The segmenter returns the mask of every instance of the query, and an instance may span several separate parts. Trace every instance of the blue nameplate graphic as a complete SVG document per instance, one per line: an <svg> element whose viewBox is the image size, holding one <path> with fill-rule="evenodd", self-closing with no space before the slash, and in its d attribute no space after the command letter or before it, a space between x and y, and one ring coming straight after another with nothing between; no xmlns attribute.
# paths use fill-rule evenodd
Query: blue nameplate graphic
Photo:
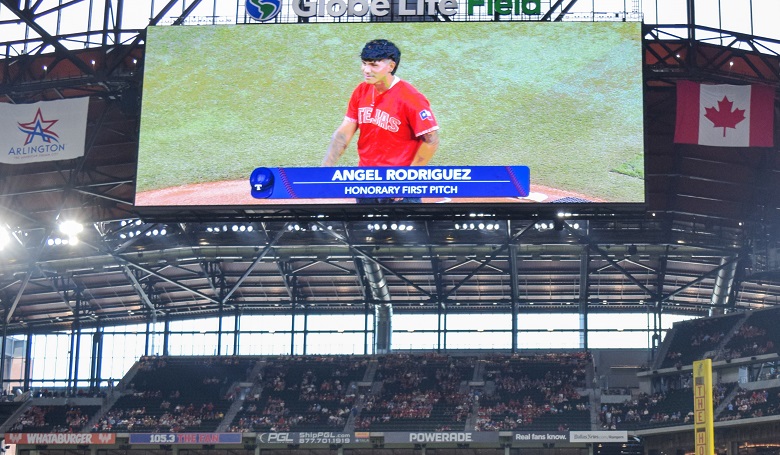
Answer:
<svg viewBox="0 0 780 455"><path fill-rule="evenodd" d="M253 197L258 199L337 198L474 197L528 197L530 190L530 172L528 166L423 166L419 167L332 167L256 168L249 177L250 190Z"/></svg>
<svg viewBox="0 0 780 455"><path fill-rule="evenodd" d="M242 433L130 433L129 438L129 444L240 444L242 441Z"/></svg>

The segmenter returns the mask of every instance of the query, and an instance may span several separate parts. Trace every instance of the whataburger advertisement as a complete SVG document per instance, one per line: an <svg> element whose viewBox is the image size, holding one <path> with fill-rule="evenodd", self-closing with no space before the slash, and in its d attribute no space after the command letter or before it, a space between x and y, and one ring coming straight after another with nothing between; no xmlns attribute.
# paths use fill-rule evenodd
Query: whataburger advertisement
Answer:
<svg viewBox="0 0 780 455"><path fill-rule="evenodd" d="M55 445L59 444L76 445L99 444L101 445L116 444L116 434L112 433L7 433L4 437L6 443L15 444L51 444Z"/></svg>
<svg viewBox="0 0 780 455"><path fill-rule="evenodd" d="M239 26L150 27L147 35L136 195L136 206L233 206L309 204L354 204L360 198L421 198L422 203L488 202L492 203L557 202L644 203L641 37L640 23L447 22L435 23L260 24ZM367 40L386 38L399 46L402 56L396 75L424 94L438 123L439 147L427 167L385 168L358 167L357 133L335 167L320 167L334 131L343 120L352 90L362 81L360 51Z"/></svg>

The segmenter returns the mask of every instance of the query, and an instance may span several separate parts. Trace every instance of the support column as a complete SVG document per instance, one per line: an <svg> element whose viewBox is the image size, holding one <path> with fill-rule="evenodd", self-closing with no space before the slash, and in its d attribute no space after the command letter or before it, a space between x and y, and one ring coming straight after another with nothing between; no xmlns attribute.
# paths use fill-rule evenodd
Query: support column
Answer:
<svg viewBox="0 0 780 455"><path fill-rule="evenodd" d="M241 312L238 306L236 304L234 311L234 320L233 343L233 355L239 355L240 339L240 332Z"/></svg>
<svg viewBox="0 0 780 455"><path fill-rule="evenodd" d="M510 244L508 248L509 252L510 266L510 287L511 309L511 352L515 354L518 350L518 329L519 307L519 282L518 277L519 271L517 255L517 247Z"/></svg>
<svg viewBox="0 0 780 455"><path fill-rule="evenodd" d="M6 373L6 363L7 335L8 321L4 316L3 321L3 336L2 343L0 349L0 389L4 392L8 392L6 389L6 381L5 377Z"/></svg>
<svg viewBox="0 0 780 455"><path fill-rule="evenodd" d="M23 387L23 391L29 391L31 388L31 369L32 363L31 359L32 353L32 342L33 334L32 329L28 327L26 339L25 348Z"/></svg>
<svg viewBox="0 0 780 455"><path fill-rule="evenodd" d="M392 351L391 343L392 333L392 305L388 303L377 303L375 306L375 322L374 326L376 353L379 354L386 354Z"/></svg>
<svg viewBox="0 0 780 455"><path fill-rule="evenodd" d="M589 276L589 270L590 254L589 250L586 246L581 253L580 264L579 301L580 335L580 348L584 350L589 350L588 339L588 330Z"/></svg>

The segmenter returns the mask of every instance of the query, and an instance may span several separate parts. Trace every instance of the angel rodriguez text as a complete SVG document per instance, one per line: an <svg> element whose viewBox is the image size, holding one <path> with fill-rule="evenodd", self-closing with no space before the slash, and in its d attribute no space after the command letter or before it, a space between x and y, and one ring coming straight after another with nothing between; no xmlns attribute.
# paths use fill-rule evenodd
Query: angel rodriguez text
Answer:
<svg viewBox="0 0 780 455"><path fill-rule="evenodd" d="M387 181L466 181L471 180L471 169L465 168L445 169L413 168L391 169L339 169L334 172L331 180L335 182L374 181L378 182Z"/></svg>

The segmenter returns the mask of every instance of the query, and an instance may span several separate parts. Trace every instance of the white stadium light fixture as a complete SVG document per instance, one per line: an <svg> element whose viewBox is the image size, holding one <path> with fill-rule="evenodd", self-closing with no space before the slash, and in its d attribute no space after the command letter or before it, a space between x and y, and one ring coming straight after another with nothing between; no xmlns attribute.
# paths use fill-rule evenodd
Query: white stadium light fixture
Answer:
<svg viewBox="0 0 780 455"><path fill-rule="evenodd" d="M82 224L76 221L72 220L67 220L60 223L59 228L60 232L66 235L70 236L74 236L82 232L84 228Z"/></svg>

